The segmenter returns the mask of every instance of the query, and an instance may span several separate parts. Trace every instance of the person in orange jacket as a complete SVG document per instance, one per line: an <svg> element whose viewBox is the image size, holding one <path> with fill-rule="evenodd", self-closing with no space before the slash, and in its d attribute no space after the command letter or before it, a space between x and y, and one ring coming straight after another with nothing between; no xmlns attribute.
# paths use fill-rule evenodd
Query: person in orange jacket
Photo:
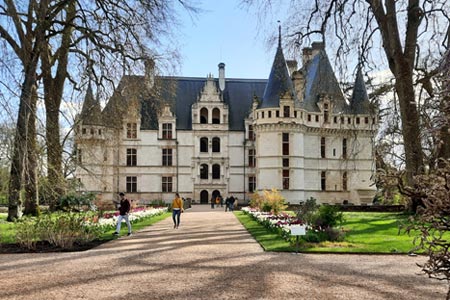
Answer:
<svg viewBox="0 0 450 300"><path fill-rule="evenodd" d="M180 194L176 193L175 197L172 203L172 217L174 224L174 228L178 228L180 224L180 218L181 214L184 210L183 205L183 201L179 195Z"/></svg>

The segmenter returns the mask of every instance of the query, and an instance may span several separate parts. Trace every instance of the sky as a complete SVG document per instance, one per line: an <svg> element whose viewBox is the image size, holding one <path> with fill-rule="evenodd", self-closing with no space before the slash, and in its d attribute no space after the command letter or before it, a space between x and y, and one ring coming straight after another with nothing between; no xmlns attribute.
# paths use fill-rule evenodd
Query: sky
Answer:
<svg viewBox="0 0 450 300"><path fill-rule="evenodd" d="M218 63L225 62L225 77L230 78L268 78L275 53L276 45L269 48L267 44L267 35L278 32L278 24L276 18L265 20L264 28L272 28L273 32L265 33L258 29L258 19L254 10L250 11L241 7L238 0L205 0L197 2L202 11L193 22L187 14L182 14L182 28L179 40L182 59L181 76L205 77L211 72L214 77L218 77Z"/></svg>

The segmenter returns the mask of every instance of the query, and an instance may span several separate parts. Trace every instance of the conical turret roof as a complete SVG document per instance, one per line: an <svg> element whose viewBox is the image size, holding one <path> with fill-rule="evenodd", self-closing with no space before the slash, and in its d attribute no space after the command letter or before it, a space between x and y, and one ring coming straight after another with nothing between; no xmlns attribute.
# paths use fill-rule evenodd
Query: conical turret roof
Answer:
<svg viewBox="0 0 450 300"><path fill-rule="evenodd" d="M349 108L334 73L327 55L324 50L320 50L305 67L305 76L306 82L305 86L303 107L307 110L313 112L319 112L320 110L317 104L321 97L321 96L325 95L329 97L333 106L333 113L343 113L348 112Z"/></svg>
<svg viewBox="0 0 450 300"><path fill-rule="evenodd" d="M82 110L80 115L80 119L83 123L85 125L103 125L101 114L101 109L100 104L98 100L94 98L93 92L90 84L89 84L83 104Z"/></svg>
<svg viewBox="0 0 450 300"><path fill-rule="evenodd" d="M280 107L280 98L287 93L294 99L296 106L298 103L291 78L290 78L288 69L283 53L281 45L281 39L280 37L277 50L266 87L259 107L259 108Z"/></svg>
<svg viewBox="0 0 450 300"><path fill-rule="evenodd" d="M362 68L358 68L353 91L352 97L350 103L352 113L357 114L366 114L370 113L371 107L363 77L361 69Z"/></svg>

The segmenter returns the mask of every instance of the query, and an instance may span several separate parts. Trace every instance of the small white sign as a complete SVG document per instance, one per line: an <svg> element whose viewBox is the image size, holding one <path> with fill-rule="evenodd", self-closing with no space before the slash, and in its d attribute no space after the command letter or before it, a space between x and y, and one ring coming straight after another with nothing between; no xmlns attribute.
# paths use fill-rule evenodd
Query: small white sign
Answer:
<svg viewBox="0 0 450 300"><path fill-rule="evenodd" d="M291 226L291 235L305 235L306 233L306 226L302 225L297 225L299 226L295 225L297 226Z"/></svg>

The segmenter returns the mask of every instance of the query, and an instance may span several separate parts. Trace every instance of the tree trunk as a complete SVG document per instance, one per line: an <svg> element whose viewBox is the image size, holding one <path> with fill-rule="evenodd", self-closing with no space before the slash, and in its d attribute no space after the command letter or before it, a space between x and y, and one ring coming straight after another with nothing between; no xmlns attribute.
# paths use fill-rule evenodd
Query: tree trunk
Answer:
<svg viewBox="0 0 450 300"><path fill-rule="evenodd" d="M62 171L62 149L60 141L59 112L59 105L60 101L58 101L61 97L54 96L55 92L53 88L46 94L45 100L46 106L46 129L47 151L48 179L49 185L52 189L50 193L49 205L51 210L55 210L59 202L59 199L63 192L64 181Z"/></svg>
<svg viewBox="0 0 450 300"><path fill-rule="evenodd" d="M37 171L36 138L36 113L37 95L36 86L33 86L31 99L30 104L30 111L29 118L27 123L28 125L27 148L26 163L24 169L25 194L24 209L24 215L30 215L37 216L39 212L38 207L38 201L37 178L36 169Z"/></svg>
<svg viewBox="0 0 450 300"><path fill-rule="evenodd" d="M8 214L7 221L13 221L21 216L21 199L20 195L22 188L24 168L28 161L27 156L29 152L35 150L29 148L29 128L27 123L30 119L30 115L34 113L31 109L32 96L32 92L35 87L36 81L37 57L29 60L29 64L25 64L25 76L22 88L19 107L19 113L17 121L17 126L15 135L12 159L11 166L9 186L9 197Z"/></svg>
<svg viewBox="0 0 450 300"><path fill-rule="evenodd" d="M396 80L395 86L399 101L402 123L402 129L406 162L406 173L408 185L413 186L414 184L414 176L423 173L423 156L420 133L419 116L416 105L415 98L414 88L412 80L412 75L406 67L399 65L400 71L396 72L395 76Z"/></svg>

